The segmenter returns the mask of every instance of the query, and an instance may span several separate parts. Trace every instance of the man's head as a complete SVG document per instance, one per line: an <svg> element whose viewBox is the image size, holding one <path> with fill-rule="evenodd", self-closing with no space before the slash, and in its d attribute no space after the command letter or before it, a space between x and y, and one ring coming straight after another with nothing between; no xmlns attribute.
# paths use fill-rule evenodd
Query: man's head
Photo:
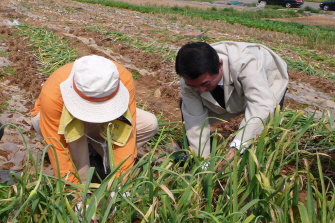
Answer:
<svg viewBox="0 0 335 223"><path fill-rule="evenodd" d="M176 65L175 63L176 73L178 74L185 80L186 84L192 87L197 88L200 92L209 91L213 90L221 79L222 77L222 64L217 53L209 44L202 42L193 42L185 45L179 50L176 59Z"/></svg>
<svg viewBox="0 0 335 223"><path fill-rule="evenodd" d="M94 55L90 55L79 58L75 61L72 68L70 76L60 85L62 97L66 108L76 118L86 122L97 123L104 123L115 119L124 114L128 107L129 97L129 93L127 89L120 80L119 76L119 72L115 64L110 60L100 56Z"/></svg>

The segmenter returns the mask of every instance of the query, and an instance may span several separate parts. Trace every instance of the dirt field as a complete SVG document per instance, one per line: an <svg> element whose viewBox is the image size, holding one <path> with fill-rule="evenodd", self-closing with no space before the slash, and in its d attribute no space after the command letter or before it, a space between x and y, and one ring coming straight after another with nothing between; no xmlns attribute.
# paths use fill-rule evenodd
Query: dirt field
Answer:
<svg viewBox="0 0 335 223"><path fill-rule="evenodd" d="M15 69L16 75L0 77L0 101L2 105L0 119L1 123L14 123L24 131L24 136L33 152L40 154L44 146L40 139L31 128L29 112L47 75L37 71L40 66L38 59L31 51L30 44L26 37L18 35L6 22L16 20L22 23L54 31L59 36L64 36L71 42L71 46L77 50L78 55L96 54L110 58L120 63L130 70L142 75L135 81L137 90L136 97L138 102L157 115L163 115L166 122L180 120L180 112L178 107L179 93L179 87L178 78L174 71L174 63L170 60L166 60L159 54L146 52L121 41L116 41L88 27L98 26L104 29L121 32L130 37L139 37L146 42L154 42L162 46L167 46L171 51L175 51L191 39L184 38L179 40L176 36L209 28L207 35L218 36L223 35L232 40L238 40L238 28L232 33L222 33L218 25L203 21L199 27L192 25L187 21L180 21L167 16L144 14L132 11L82 3L68 0L33 0L29 1L17 0L2 0L0 4L0 23L5 24L0 27L1 49L9 53L0 55L0 65L9 64ZM311 77L295 71L290 71L290 83L286 101L287 108L296 109L304 109L311 112L328 108L335 109L335 104L332 99L335 95L335 88L333 82L320 77ZM17 130L6 127L6 134L0 143L0 182L6 179L7 172L1 170L13 170L20 171L24 165L25 159L25 147ZM313 16L302 18L295 18L296 22L325 25L335 24L335 19L327 18L325 23L324 17ZM226 136L236 130L238 123L238 119L222 126ZM137 0L136 2L143 4L152 3L150 4L186 5L173 1L165 1L157 0L153 1ZM51 167L46 165L46 172L52 174ZM274 44L268 40L269 45ZM124 2L135 2L130 0ZM166 37L170 37L169 42Z"/></svg>

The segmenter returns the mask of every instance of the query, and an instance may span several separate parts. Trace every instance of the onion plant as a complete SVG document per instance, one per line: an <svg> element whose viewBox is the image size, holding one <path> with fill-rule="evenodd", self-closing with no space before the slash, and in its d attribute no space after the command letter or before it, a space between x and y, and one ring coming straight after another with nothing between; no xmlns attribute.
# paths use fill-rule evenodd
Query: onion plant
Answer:
<svg viewBox="0 0 335 223"><path fill-rule="evenodd" d="M313 114L306 115L302 112L282 111L278 109L273 117L265 121L263 132L250 143L243 154L236 153L231 162L218 172L217 168L224 157L230 138L224 140L217 132L212 135L212 154L206 158L198 157L185 145L182 151L188 155L188 160L175 162L173 158L176 154L166 154L165 159L160 165L154 165L154 154L164 136L164 131L160 131L152 150L141 158L130 171L118 178L116 173L120 165L111 167L111 173L98 184L90 182L94 174L94 168L90 169L86 184L76 185L66 181L66 177L53 177L42 173L43 163L36 160L27 149L27 164L21 176L11 172L13 184L0 186L0 221L5 222L93 222L170 222L290 222L335 222L335 211L334 184L332 179L326 176L322 168L322 157L327 156L323 153L311 153L305 150L305 145L320 143L319 148L327 140L334 140L334 119L330 113L325 112L323 118L319 120L314 118ZM314 137L323 132L327 133L316 142ZM44 150L53 149L49 144ZM203 163L209 163L205 169Z"/></svg>
<svg viewBox="0 0 335 223"><path fill-rule="evenodd" d="M39 62L42 67L39 71L45 74L50 74L54 71L59 67L67 63L74 61L78 56L74 48L71 47L69 41L64 37L56 36L54 32L45 28L40 28L34 27L27 25L21 25L16 27L18 34L28 37L29 41L34 48L33 49L34 56L38 59Z"/></svg>

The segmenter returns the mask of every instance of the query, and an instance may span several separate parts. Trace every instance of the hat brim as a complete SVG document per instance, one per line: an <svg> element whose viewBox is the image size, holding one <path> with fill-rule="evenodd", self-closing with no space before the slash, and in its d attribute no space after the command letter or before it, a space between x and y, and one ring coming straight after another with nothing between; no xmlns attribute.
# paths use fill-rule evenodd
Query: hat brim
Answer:
<svg viewBox="0 0 335 223"><path fill-rule="evenodd" d="M64 104L68 110L74 117L78 119L86 122L97 123L102 123L114 120L116 119L125 113L128 107L129 99L129 94L128 90L120 80L119 84L119 88L117 92L114 97L104 102L92 102L84 99L77 94L74 89L72 85L73 81L73 73L71 72L70 76L66 80L60 84L60 88Z"/></svg>

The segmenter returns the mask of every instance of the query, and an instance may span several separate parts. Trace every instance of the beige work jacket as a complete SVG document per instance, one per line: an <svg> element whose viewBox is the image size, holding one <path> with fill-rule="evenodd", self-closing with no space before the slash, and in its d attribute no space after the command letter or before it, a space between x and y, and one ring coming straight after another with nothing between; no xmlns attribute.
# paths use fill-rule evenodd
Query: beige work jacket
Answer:
<svg viewBox="0 0 335 223"><path fill-rule="evenodd" d="M200 93L197 89L187 86L181 78L182 113L185 122L188 140L191 148L200 156L208 156L210 153L210 142L209 144L210 130L208 116L212 116L228 119L244 112L245 116L240 125L240 130L235 137L235 139L245 145L249 141L258 134L260 133L263 128L262 123L268 116L272 114L276 106L282 98L287 88L288 80L287 63L271 50L263 45L257 44L238 42L223 41L211 45L217 52L219 56L223 61L223 83L225 103L226 109L222 109L209 92ZM204 126L202 133L201 132L202 126Z"/></svg>

